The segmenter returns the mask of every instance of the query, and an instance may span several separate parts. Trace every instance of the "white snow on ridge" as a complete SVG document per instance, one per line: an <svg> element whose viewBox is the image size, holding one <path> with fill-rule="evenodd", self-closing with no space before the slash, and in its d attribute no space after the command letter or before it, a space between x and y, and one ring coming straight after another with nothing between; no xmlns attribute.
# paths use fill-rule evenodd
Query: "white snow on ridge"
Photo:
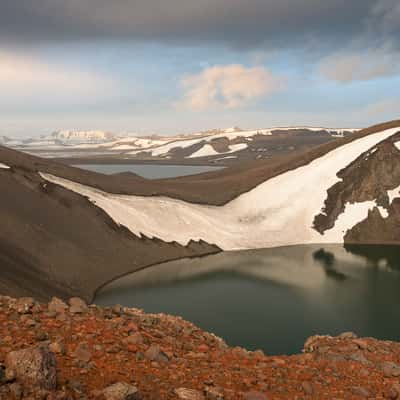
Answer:
<svg viewBox="0 0 400 400"><path fill-rule="evenodd" d="M321 235L312 228L314 217L321 212L329 188L340 180L336 173L379 142L398 132L398 127L375 133L346 144L303 166L266 181L223 206L206 206L164 197L152 197L121 195L106 193L84 185L46 174L41 174L45 179L58 184L89 198L92 202L109 214L115 222L125 226L137 235L143 234L150 237L157 237L165 241L175 241L186 245L191 239L196 240L202 239L215 244L225 250L272 247L305 243L341 243L345 232L366 217L369 210L376 206L375 202L366 202L346 206L345 212L340 215L334 227Z"/></svg>
<svg viewBox="0 0 400 400"><path fill-rule="evenodd" d="M389 204L391 204L395 198L396 198L400 197L400 186L396 188L387 192L389 199Z"/></svg>
<svg viewBox="0 0 400 400"><path fill-rule="evenodd" d="M186 158L191 158L202 157L218 155L221 154L214 150L214 148L209 144L205 144L204 146Z"/></svg>
<svg viewBox="0 0 400 400"><path fill-rule="evenodd" d="M222 154L224 154L232 153L237 152L245 149L249 146L245 143L238 143L240 144L235 144L228 146L230 150L227 152Z"/></svg>
<svg viewBox="0 0 400 400"><path fill-rule="evenodd" d="M236 144L228 146L229 150L225 152L220 153L215 150L214 149L210 144L206 144L201 148L197 151L193 153L189 156L187 158L205 157L207 156L222 155L236 152L247 148L247 144L243 143L239 143L241 144Z"/></svg>
<svg viewBox="0 0 400 400"><path fill-rule="evenodd" d="M1 163L0 164L0 169L10 169L10 167L8 165Z"/></svg>

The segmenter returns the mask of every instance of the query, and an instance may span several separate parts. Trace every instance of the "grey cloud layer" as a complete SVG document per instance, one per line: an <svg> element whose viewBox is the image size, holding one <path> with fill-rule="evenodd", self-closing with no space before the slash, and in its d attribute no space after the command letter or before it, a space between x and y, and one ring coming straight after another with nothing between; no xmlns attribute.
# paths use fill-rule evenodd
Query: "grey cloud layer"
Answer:
<svg viewBox="0 0 400 400"><path fill-rule="evenodd" d="M396 13L398 0L214 0L33 0L0 0L0 40L4 42L31 42L52 40L121 39L194 42L219 42L235 46L283 46L287 48L317 44L326 46L340 44L344 41L360 35L369 27L382 24L378 30L388 35L397 35Z"/></svg>

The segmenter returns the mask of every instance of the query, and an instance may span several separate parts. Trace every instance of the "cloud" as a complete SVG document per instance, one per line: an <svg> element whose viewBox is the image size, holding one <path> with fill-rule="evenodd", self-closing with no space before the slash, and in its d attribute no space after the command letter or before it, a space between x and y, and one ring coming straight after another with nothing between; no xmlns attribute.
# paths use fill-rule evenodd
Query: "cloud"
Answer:
<svg viewBox="0 0 400 400"><path fill-rule="evenodd" d="M21 98L50 96L55 101L60 99L60 97L65 96L71 100L72 96L77 103L83 98L97 95L103 92L108 93L114 89L114 83L107 78L98 76L94 73L85 72L78 68L52 63L47 63L35 58L12 53L0 53L0 85L2 92L3 101L8 101L14 98L20 101Z"/></svg>
<svg viewBox="0 0 400 400"><path fill-rule="evenodd" d="M392 76L397 75L400 71L400 53L388 47L383 47L378 49L356 50L346 50L329 55L321 60L317 68L318 73L326 79L342 83L348 83L356 81L362 81Z"/></svg>
<svg viewBox="0 0 400 400"><path fill-rule="evenodd" d="M275 76L269 71L262 67L251 67L247 68L241 65L233 64L234 65L216 66L207 68L198 74L188 75L184 76L181 81L185 92L182 104L187 108L194 110L203 110L209 108L221 107L230 109L239 107L258 97L267 95L281 88L284 84L283 80Z"/></svg>
<svg viewBox="0 0 400 400"><path fill-rule="evenodd" d="M378 0L373 7L370 14L370 19L369 24L372 31L376 29L377 25L383 33L387 33L400 32L400 2L397 0Z"/></svg>
<svg viewBox="0 0 400 400"><path fill-rule="evenodd" d="M171 0L112 0L20 0L16 1L2 1L0 7L0 36L7 44L16 41L22 43L50 41L74 41L104 39L145 40L162 42L201 43L222 43L234 46L289 48L306 46L308 42L317 39L321 47L337 45L363 31L365 22L377 7L377 0L248 0L199 0L193 1ZM374 12L374 19L386 19L388 14L379 10Z"/></svg>

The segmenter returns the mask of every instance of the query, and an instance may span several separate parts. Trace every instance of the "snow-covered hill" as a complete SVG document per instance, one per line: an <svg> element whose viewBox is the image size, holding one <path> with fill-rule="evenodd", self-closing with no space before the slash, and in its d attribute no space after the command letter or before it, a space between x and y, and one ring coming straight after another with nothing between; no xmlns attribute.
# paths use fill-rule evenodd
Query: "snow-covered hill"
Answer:
<svg viewBox="0 0 400 400"><path fill-rule="evenodd" d="M378 215L380 224L397 218L398 211L394 206L395 199L400 196L400 174L388 180L385 184L380 179L367 190L369 183L357 189L362 195L350 197L334 216L333 224L322 229L315 226L316 217L327 212L332 212L326 202L328 198L328 191L344 179L339 173L357 162L357 170L362 171L364 163L373 157L386 163L385 153L392 154L395 161L400 152L395 145L400 139L395 135L400 132L399 126L372 133L342 145L302 166L276 176L266 181L222 206L210 206L190 203L180 200L156 196L148 197L128 195L117 195L106 192L49 174L42 174L43 178L87 197L92 203L101 208L117 223L126 227L135 234L186 244L193 240L203 240L209 243L213 243L225 250L272 247L305 243L341 243L347 233L363 221L367 220L371 214ZM348 191L356 188L354 184L341 189ZM381 233L375 232L374 238Z"/></svg>

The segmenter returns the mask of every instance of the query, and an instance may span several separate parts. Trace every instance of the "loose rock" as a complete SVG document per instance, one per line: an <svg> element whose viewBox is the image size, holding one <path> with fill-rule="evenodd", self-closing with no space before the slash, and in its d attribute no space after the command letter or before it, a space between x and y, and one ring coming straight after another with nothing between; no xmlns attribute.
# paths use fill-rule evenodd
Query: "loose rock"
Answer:
<svg viewBox="0 0 400 400"><path fill-rule="evenodd" d="M180 400L205 400L204 396L200 391L192 389L184 388L177 388L179 389L175 389L175 393Z"/></svg>
<svg viewBox="0 0 400 400"><path fill-rule="evenodd" d="M103 395L106 400L140 400L141 398L138 389L134 386L124 383L120 382L112 385L103 390Z"/></svg>
<svg viewBox="0 0 400 400"><path fill-rule="evenodd" d="M41 346L31 347L23 350L13 351L7 354L5 362L6 368L14 371L19 382L25 385L51 390L56 389L56 361L54 355L50 351L48 347L43 345Z"/></svg>

